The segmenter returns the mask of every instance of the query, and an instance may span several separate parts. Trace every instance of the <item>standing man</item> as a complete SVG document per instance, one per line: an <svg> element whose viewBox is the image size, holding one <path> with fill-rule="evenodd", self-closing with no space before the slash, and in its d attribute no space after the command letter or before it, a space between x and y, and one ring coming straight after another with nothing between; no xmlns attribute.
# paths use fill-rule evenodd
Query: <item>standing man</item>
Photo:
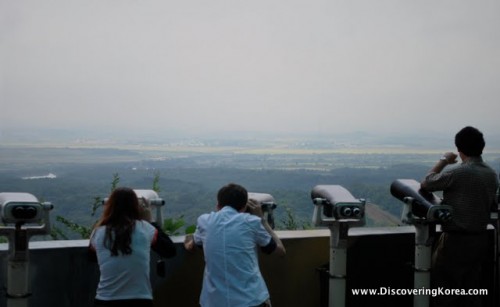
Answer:
<svg viewBox="0 0 500 307"><path fill-rule="evenodd" d="M269 292L260 271L258 262L257 247L264 253L284 256L286 252L282 243L263 216L261 205L252 200L248 200L248 194L245 188L236 184L229 184L218 190L216 212L201 215L197 221L197 228L193 236L186 236L185 246L187 250L192 250L196 245L203 249L205 260L205 268L200 303L201 307L236 307L271 306Z"/></svg>
<svg viewBox="0 0 500 307"><path fill-rule="evenodd" d="M480 289L480 273L483 260L488 250L488 239L486 231L490 218L490 212L497 210L496 192L499 184L496 172L484 162L481 155L485 146L483 135L479 130L473 127L467 126L459 131L455 137L455 144L462 163L455 167L443 171L447 165L457 163L457 154L450 152L445 153L442 157L429 172L421 184L422 188L428 191L443 191L443 203L453 208L452 219L442 225L442 233L437 243L433 256L433 282L435 287L442 287L446 289ZM481 306L481 296L437 296L435 306L466 306L470 307Z"/></svg>

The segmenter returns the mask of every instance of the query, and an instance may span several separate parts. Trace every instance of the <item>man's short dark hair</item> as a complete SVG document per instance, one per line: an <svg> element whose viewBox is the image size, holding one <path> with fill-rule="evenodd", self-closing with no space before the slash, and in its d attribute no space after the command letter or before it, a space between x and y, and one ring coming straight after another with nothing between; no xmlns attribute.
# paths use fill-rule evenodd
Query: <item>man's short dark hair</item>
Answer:
<svg viewBox="0 0 500 307"><path fill-rule="evenodd" d="M482 156L482 152L485 146L484 138L482 132L475 128L470 126L467 126L458 132L455 137L455 144L459 152L461 152L467 156L474 157Z"/></svg>
<svg viewBox="0 0 500 307"><path fill-rule="evenodd" d="M248 200L248 193L246 189L238 184L231 183L224 186L218 191L217 198L218 203L220 207L224 207L229 205L238 211L242 210L245 206Z"/></svg>

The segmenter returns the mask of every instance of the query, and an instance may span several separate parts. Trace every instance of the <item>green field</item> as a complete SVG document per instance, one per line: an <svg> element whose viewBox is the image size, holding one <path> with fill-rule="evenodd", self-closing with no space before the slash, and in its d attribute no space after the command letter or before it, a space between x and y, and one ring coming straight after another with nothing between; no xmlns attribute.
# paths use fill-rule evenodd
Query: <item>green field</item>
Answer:
<svg viewBox="0 0 500 307"><path fill-rule="evenodd" d="M389 188L393 180L401 178L421 179L429 168L440 156L440 152L411 153L395 152L350 152L325 150L314 152L303 149L280 151L274 148L262 149L224 147L218 148L171 148L122 146L118 148L64 147L4 147L0 148L0 192L30 192L41 200L53 202L55 209L51 213L51 217L62 216L81 225L91 226L96 218L91 216L91 208L95 197L105 198L109 193L114 174L119 176L119 185L140 189L152 189L154 177L159 176L159 195L167 202L164 211L165 217L182 218L188 224L194 224L198 215L214 209L216 192L224 183L235 182L244 185L250 192L271 193L279 206L275 212L278 229L289 228L291 218L297 227L310 227L313 207L309 192L316 184L338 184L344 186L357 198L363 198L396 217L401 214L402 204L390 195ZM498 171L500 167L500 154L486 154L485 159ZM368 226L378 225L387 226L387 220L379 220L377 216L369 217ZM34 176L43 176L50 173L56 175L55 179L22 179ZM64 225L54 222L55 226L64 229Z"/></svg>

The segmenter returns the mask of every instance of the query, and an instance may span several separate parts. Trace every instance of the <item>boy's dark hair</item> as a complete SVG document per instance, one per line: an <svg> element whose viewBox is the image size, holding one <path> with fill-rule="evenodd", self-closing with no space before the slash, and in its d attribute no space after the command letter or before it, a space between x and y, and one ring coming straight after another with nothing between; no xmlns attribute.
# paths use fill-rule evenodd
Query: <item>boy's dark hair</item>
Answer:
<svg viewBox="0 0 500 307"><path fill-rule="evenodd" d="M485 146L484 138L482 132L475 128L470 126L467 126L458 132L455 137L455 144L459 152L461 152L467 156L474 157L478 157L482 155L482 152Z"/></svg>
<svg viewBox="0 0 500 307"><path fill-rule="evenodd" d="M245 206L248 200L248 193L246 189L238 184L231 183L224 186L218 191L217 198L218 203L220 207L224 207L229 205L238 211L242 210Z"/></svg>

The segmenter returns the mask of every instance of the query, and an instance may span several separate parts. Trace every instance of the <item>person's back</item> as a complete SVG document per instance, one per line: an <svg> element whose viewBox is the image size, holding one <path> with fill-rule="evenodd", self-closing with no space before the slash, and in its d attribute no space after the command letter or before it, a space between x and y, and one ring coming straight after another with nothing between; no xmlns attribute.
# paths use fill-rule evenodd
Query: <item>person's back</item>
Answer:
<svg viewBox="0 0 500 307"><path fill-rule="evenodd" d="M205 268L200 303L201 307L237 307L270 306L270 298L268 290L259 268L258 259L258 248L266 254L284 255L286 251L281 241L263 217L262 208L257 202L248 199L248 194L245 188L236 184L228 184L220 189L217 195L217 211L201 215L197 221L197 228L193 236L186 236L185 246L186 250L193 250L196 245L203 249L205 260Z"/></svg>
<svg viewBox="0 0 500 307"><path fill-rule="evenodd" d="M150 281L150 249L164 257L173 257L176 253L175 246L169 237L163 232L159 226L151 222L151 215L149 203L146 199L142 199L142 205L139 204L139 200L134 190L124 187L115 188L104 205L104 210L91 235L89 242L89 260L97 261L100 272L100 277L94 302L94 307L115 306L127 307L131 306L138 307L142 306L147 307L153 306L153 296Z"/></svg>
<svg viewBox="0 0 500 307"><path fill-rule="evenodd" d="M116 256L111 255L108 248L103 244L105 236L106 226L101 226L96 229L92 237L91 242L96 251L98 262L100 265L101 276L98 288L96 292L96 298L102 300L133 299L152 299L151 294L152 291L149 279L149 272L150 250L156 229L147 222L138 220L132 233L131 248L134 252L129 255L125 255L121 254Z"/></svg>
<svg viewBox="0 0 500 307"><path fill-rule="evenodd" d="M206 306L219 306L215 302L225 302L224 306L252 306L260 304L270 296L259 269L256 246L264 246L269 243L270 237L266 232L259 232L261 224L261 219L247 213L240 213L231 207L227 206L218 211L200 217L198 221L199 225L205 225L206 231L203 247L205 255L207 279L205 279L201 296L201 301L215 303Z"/></svg>
<svg viewBox="0 0 500 307"><path fill-rule="evenodd" d="M445 289L480 289L482 264L488 252L488 242L487 225L490 219L490 212L497 210L496 194L498 187L498 179L495 171L482 161L482 153L485 146L483 135L478 129L469 126L462 129L456 134L455 139L458 155L452 152L445 153L429 172L421 183L423 189L430 191L443 191L443 203L452 207L452 219L448 222L442 224L442 232L435 246L432 259L433 265L432 277L434 287L441 287ZM439 296L434 299L434 306L440 307L481 306L481 296ZM443 171L447 165L457 163L457 156L461 157L462 163L456 167Z"/></svg>
<svg viewBox="0 0 500 307"><path fill-rule="evenodd" d="M450 205L453 209L453 218L442 226L444 231L451 231L473 233L484 231L490 219L490 212L494 209L491 205L495 203L497 179L497 173L490 167L479 157L471 157L459 166L440 174L435 174L434 177L440 177L442 184L437 187L431 184L426 185L428 190L443 190L443 204ZM436 179L429 176L429 180Z"/></svg>

